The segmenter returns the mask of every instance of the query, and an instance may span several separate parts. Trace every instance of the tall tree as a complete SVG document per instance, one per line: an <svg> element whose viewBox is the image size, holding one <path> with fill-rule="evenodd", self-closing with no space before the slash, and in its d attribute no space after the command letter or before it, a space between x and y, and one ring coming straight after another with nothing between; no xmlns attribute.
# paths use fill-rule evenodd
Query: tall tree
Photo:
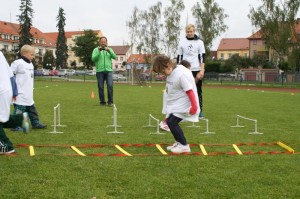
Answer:
<svg viewBox="0 0 300 199"><path fill-rule="evenodd" d="M55 58L53 54L53 51L49 50L46 50L46 51L43 58L43 68L52 70L54 66L55 60Z"/></svg>
<svg viewBox="0 0 300 199"><path fill-rule="evenodd" d="M30 46L33 42L33 36L30 32L32 24L33 13L32 4L31 0L21 0L21 3L20 8L21 14L17 16L20 25L19 34L19 48L20 48L25 44L29 44Z"/></svg>
<svg viewBox="0 0 300 199"><path fill-rule="evenodd" d="M58 17L57 15L57 20L58 22L56 26L58 29L58 35L56 43L56 67L61 68L65 68L67 67L67 63L68 53L67 55L68 50L68 46L67 46L65 33L64 26L66 25L65 22L66 21L65 14L63 8L60 7L59 10Z"/></svg>
<svg viewBox="0 0 300 199"><path fill-rule="evenodd" d="M288 55L293 42L293 33L295 29L296 19L297 14L300 5L300 1L290 0L281 1L269 0L262 0L262 5L257 8L251 7L250 12L248 16L255 27L260 29L262 35L262 39L265 41L267 46L275 52L273 55L273 60L278 61L277 63L283 62L284 57Z"/></svg>
<svg viewBox="0 0 300 199"><path fill-rule="evenodd" d="M126 22L126 24L129 29L129 38L130 42L131 52L132 53L134 46L137 46L138 44L139 38L138 40L140 34L139 27L140 10L135 6L132 13L133 13L129 21Z"/></svg>
<svg viewBox="0 0 300 199"><path fill-rule="evenodd" d="M214 0L202 0L202 5L200 5L198 1L192 8L192 15L195 17L197 30L200 33L205 45L206 50L206 54L210 54L210 48L212 47L212 43L215 38L219 36L228 29L228 25L225 25L224 21L228 16L228 15L224 13L224 9L220 7L219 6Z"/></svg>
<svg viewBox="0 0 300 199"><path fill-rule="evenodd" d="M76 56L80 57L81 60L87 68L88 69L90 69L94 64L91 59L91 57L94 47L95 49L98 45L99 38L97 37L96 33L93 32L93 30L85 30L83 36L77 37L76 41L75 39L75 43L76 45L71 49L75 52Z"/></svg>
<svg viewBox="0 0 300 199"><path fill-rule="evenodd" d="M161 12L162 4L163 3L159 2L157 4L150 7L148 11L146 11L142 12L141 17L142 23L141 21L140 32L141 40L139 44L139 46L142 52L149 54L158 54L160 51L160 47L161 37L160 39L162 26L161 21Z"/></svg>
<svg viewBox="0 0 300 199"><path fill-rule="evenodd" d="M171 1L171 5L170 6L165 8L164 10L165 26L165 35L163 41L164 39L165 50L166 54L171 57L175 57L176 55L179 40L180 32L182 28L180 26L181 13L185 8L183 1L184 0L169 0Z"/></svg>

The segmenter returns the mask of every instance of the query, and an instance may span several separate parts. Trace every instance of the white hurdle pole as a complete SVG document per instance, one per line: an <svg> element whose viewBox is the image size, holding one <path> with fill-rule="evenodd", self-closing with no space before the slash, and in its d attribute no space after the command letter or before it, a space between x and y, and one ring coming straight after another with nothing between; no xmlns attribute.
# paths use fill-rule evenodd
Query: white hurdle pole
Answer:
<svg viewBox="0 0 300 199"><path fill-rule="evenodd" d="M54 128L55 129L51 132L48 133L62 133L64 132L60 132L56 131L56 127L58 127L56 126L63 127L67 125L63 125L59 122L61 121L60 112L60 104L56 104L58 105L54 107L54 124L52 125ZM57 117L55 116L58 116L58 124L56 123L57 121Z"/></svg>
<svg viewBox="0 0 300 199"><path fill-rule="evenodd" d="M160 133L159 128L159 120L151 115L150 113L149 116L149 122L147 126L142 126L144 127L156 127L156 132L152 133L149 134L166 134L164 133ZM151 124L151 121L152 119L156 121L156 125L154 126Z"/></svg>
<svg viewBox="0 0 300 199"><path fill-rule="evenodd" d="M202 120L206 121L206 131L202 133L199 134L213 134L216 132L210 132L209 129L209 120L204 118L199 118L199 120Z"/></svg>
<svg viewBox="0 0 300 199"><path fill-rule="evenodd" d="M257 121L258 120L249 118L239 115L237 115L237 124L234 126L230 126L233 127L245 127L240 125L239 124L239 118L245 119L246 120L253 121L254 123L254 132L250 132L247 134L264 134L257 131Z"/></svg>
<svg viewBox="0 0 300 199"><path fill-rule="evenodd" d="M109 133L123 133L125 132L121 132L117 131L117 127L122 127L119 125L117 125L117 109L115 104L112 106L114 107L113 110L113 125L107 125L107 127L114 127L114 131L110 132L106 132Z"/></svg>

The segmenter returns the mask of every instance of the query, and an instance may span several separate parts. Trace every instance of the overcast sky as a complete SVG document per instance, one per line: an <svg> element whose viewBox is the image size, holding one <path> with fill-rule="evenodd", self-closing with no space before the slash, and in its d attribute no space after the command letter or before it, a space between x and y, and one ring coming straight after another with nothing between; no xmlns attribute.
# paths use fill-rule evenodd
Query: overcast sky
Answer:
<svg viewBox="0 0 300 199"><path fill-rule="evenodd" d="M73 31L89 29L97 30L101 30L103 35L107 36L109 45L122 45L128 41L128 29L126 26L126 21L130 19L134 6L137 6L141 10L146 10L151 6L156 4L159 0L84 0L32 0L32 7L34 11L33 22L33 26L39 29L43 32L58 32L56 25L57 23L56 18L58 14L59 7L63 8L65 12L66 22L65 31ZM225 21L225 24L230 28L218 38L214 40L212 50L216 50L219 44L221 38L245 38L250 36L256 29L252 27L251 22L247 16L250 9L250 5L256 8L260 4L260 0L215 0L224 10L229 16ZM20 0L1 0L1 5L0 20L14 23L18 23L17 18L20 13L19 8L20 4ZM193 23L194 19L191 15L191 7L196 4L197 0L183 0L186 8L182 15L182 28L185 24L188 15L189 23ZM170 0L161 0L163 8L170 5ZM183 30L181 36L181 37L185 36Z"/></svg>

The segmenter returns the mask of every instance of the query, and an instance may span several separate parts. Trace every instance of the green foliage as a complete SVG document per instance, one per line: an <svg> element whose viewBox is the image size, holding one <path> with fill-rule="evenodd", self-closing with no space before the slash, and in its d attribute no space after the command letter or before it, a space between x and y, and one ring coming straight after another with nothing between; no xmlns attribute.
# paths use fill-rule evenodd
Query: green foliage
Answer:
<svg viewBox="0 0 300 199"><path fill-rule="evenodd" d="M43 68L53 70L51 69L55 68L55 58L53 54L53 51L47 50L46 51L43 58Z"/></svg>
<svg viewBox="0 0 300 199"><path fill-rule="evenodd" d="M249 58L241 57L237 54L233 54L229 59L225 60L224 65L222 67L220 72L234 72L242 68L247 68L252 65L251 62L251 60Z"/></svg>
<svg viewBox="0 0 300 199"><path fill-rule="evenodd" d="M30 32L32 25L33 12L32 5L32 1L30 0L21 0L21 3L20 8L21 14L17 16L20 25L19 34L19 49L24 45L26 44L31 45L33 42L33 36Z"/></svg>
<svg viewBox="0 0 300 199"><path fill-rule="evenodd" d="M219 36L228 29L228 25L225 25L224 21L228 16L228 15L224 13L224 9L219 7L219 5L213 0L203 0L201 6L199 2L197 2L192 8L192 14L195 18L196 19L196 23L195 24L198 32L200 33L205 45L206 52L209 56L213 40L217 37Z"/></svg>
<svg viewBox="0 0 300 199"><path fill-rule="evenodd" d="M88 69L90 69L94 64L91 59L92 54L94 47L95 49L98 45L98 41L99 39L97 36L93 31L94 30L84 30L84 35L76 38L75 43L76 45L71 49L75 52L76 56L80 57L81 60L87 68Z"/></svg>
<svg viewBox="0 0 300 199"><path fill-rule="evenodd" d="M206 62L205 65L205 72L220 72L221 66L221 62L215 61L209 61L211 62Z"/></svg>
<svg viewBox="0 0 300 199"><path fill-rule="evenodd" d="M176 57L179 40L180 32L182 28L180 26L181 14L185 7L183 1L184 0L170 0L171 4L170 6L165 8L164 10L165 26L164 24L165 32L165 37L163 37L165 48L165 53L170 57Z"/></svg>
<svg viewBox="0 0 300 199"><path fill-rule="evenodd" d="M56 27L58 28L58 35L56 43L56 66L59 68L65 68L67 67L67 63L68 53L67 55L68 49L67 42L64 28L66 24L65 23L66 17L65 19L65 14L63 8L60 7L59 10L58 17L57 15L57 20L58 22Z"/></svg>
<svg viewBox="0 0 300 199"><path fill-rule="evenodd" d="M126 143L133 144L166 143L170 144L175 141L170 133L163 135L150 135L157 129L142 127L148 124L149 114L161 120L165 117L161 113L164 84L152 84L151 88L121 84L114 84L114 101L116 105L119 128L125 134L107 134L114 129L106 126L112 124L113 107L100 107L98 100L90 98L91 92L97 90L96 82L91 83L59 82L45 82L37 81L35 85L35 102L42 122L48 124L48 130L32 130L29 134L17 133L6 129L6 133L16 147L17 156L0 156L1 168L0 173L3 183L1 187L0 198L41 198L45 199L60 198L145 198L149 199L172 198L271 198L299 198L299 192L297 175L300 171L299 146L299 122L300 97L298 93L292 95L288 92L262 92L235 86L234 89L228 88L204 87L205 115L209 122L209 130L217 133L208 135L199 134L206 131L205 121L199 121L200 128L189 128L190 122L180 122L189 143L202 144L217 144L217 146L205 146L208 153L217 152L235 152L231 144L238 143L272 143L281 141L293 148L298 154L259 154L260 151L275 151L284 152L285 150L277 145L269 146L238 146L243 153L249 151L256 152L252 155L220 155L200 156L194 155L164 156L153 146L133 147L122 147L128 152L134 154L151 154L151 156L136 155L129 157L106 156L102 157L90 156L85 157L75 156L75 152L69 147L54 147L56 145L106 144L110 146L95 148L77 148L85 154L121 154L113 145ZM53 108L60 102L61 123L68 126L58 128L63 134L55 134L47 133L53 130ZM251 135L247 133L254 130L253 122L243 120L239 122L245 128L232 128L236 123L236 114L258 120L258 131L265 134L259 135ZM28 147L17 147L17 144L28 144L34 146L35 156L30 157ZM202 153L198 145L192 147L192 152ZM52 145L52 147L42 147L37 145Z"/></svg>
<svg viewBox="0 0 300 199"><path fill-rule="evenodd" d="M276 55L273 55L275 62L278 56L279 62L282 62L285 56L288 56L291 46L293 37L293 33L295 29L295 23L300 4L300 1L290 0L279 2L272 0L262 0L262 5L255 9L252 7L250 10L249 19L250 17L252 23L255 27L260 29L262 35L262 39L266 42L267 46L275 51Z"/></svg>

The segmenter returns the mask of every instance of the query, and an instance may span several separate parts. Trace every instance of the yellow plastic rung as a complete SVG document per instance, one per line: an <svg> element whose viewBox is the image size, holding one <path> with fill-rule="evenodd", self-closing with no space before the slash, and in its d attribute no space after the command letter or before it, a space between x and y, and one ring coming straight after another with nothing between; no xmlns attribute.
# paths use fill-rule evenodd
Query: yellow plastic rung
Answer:
<svg viewBox="0 0 300 199"><path fill-rule="evenodd" d="M35 156L34 148L31 144L29 147L29 150L30 156Z"/></svg>
<svg viewBox="0 0 300 199"><path fill-rule="evenodd" d="M164 155L169 155L164 151L166 150L162 150L164 149L158 144L156 144L157 149Z"/></svg>
<svg viewBox="0 0 300 199"><path fill-rule="evenodd" d="M204 146L201 144L199 144L201 150L204 155L208 155L206 151Z"/></svg>
<svg viewBox="0 0 300 199"><path fill-rule="evenodd" d="M295 152L295 150L283 143L279 141L278 140L277 144L288 151L294 154Z"/></svg>
<svg viewBox="0 0 300 199"><path fill-rule="evenodd" d="M71 146L71 147L75 152L81 156L87 156L83 153L78 149L74 146Z"/></svg>
<svg viewBox="0 0 300 199"><path fill-rule="evenodd" d="M237 146L236 144L231 145L233 146L236 151L239 155L243 155L243 154Z"/></svg>
<svg viewBox="0 0 300 199"><path fill-rule="evenodd" d="M127 152L122 148L118 145L115 145L116 148L124 154L128 156L133 156L131 154Z"/></svg>

